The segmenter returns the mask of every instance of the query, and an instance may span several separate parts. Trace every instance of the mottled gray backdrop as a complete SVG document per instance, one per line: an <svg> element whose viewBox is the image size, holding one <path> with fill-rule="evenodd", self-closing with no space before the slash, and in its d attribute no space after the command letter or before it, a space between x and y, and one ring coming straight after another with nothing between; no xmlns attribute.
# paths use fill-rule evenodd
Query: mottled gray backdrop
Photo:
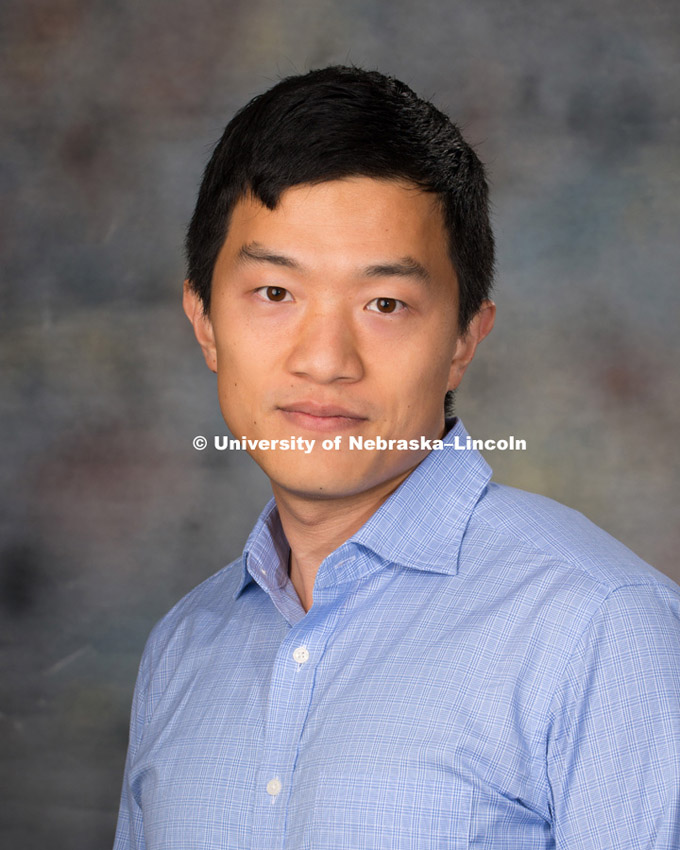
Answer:
<svg viewBox="0 0 680 850"><path fill-rule="evenodd" d="M490 168L499 254L497 328L480 350L458 399L458 411L475 437L519 436L529 443L525 454L487 454L498 480L555 497L583 512L678 581L679 306L679 7L670 0L566 0L548 5L525 0L221 0L5 0L0 7L2 327L1 561L0 843L21 850L103 850L111 845L124 757L131 692L143 643L153 623L186 591L237 555L268 493L267 482L248 457L192 449L192 437L224 433L214 386L180 308L183 233L208 153L234 109L285 75L332 62L353 62L397 75L455 117Z"/></svg>

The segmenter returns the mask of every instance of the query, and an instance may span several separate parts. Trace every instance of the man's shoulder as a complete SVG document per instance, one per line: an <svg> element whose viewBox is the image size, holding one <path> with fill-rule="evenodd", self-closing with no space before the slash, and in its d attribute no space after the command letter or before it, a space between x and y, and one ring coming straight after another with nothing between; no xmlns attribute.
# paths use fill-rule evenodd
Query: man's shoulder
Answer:
<svg viewBox="0 0 680 850"><path fill-rule="evenodd" d="M631 585L646 585L664 589L676 596L680 595L680 587L667 576L643 560L621 542L596 525L581 513L547 497L490 481L474 512L468 530L468 539L492 541L495 549L499 547L521 567L522 563L530 565L542 560L551 564L554 568L591 583L604 595L620 587Z"/></svg>
<svg viewBox="0 0 680 850"><path fill-rule="evenodd" d="M222 627L234 604L234 595L241 582L242 574L242 559L238 558L227 565L192 589L173 606L154 626L147 642L146 653L162 653L168 650L170 644L188 643L200 644L209 639L214 631Z"/></svg>

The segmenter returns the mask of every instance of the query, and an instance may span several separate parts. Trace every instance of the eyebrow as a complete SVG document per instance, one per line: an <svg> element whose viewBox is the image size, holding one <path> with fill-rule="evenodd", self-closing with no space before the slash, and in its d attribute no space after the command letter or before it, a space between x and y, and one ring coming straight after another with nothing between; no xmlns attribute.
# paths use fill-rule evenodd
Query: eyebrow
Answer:
<svg viewBox="0 0 680 850"><path fill-rule="evenodd" d="M238 254L237 259L239 263L246 263L255 262L268 263L293 269L302 270L302 266L292 258L282 255L272 253L259 243L255 242L251 242L242 246Z"/></svg>
<svg viewBox="0 0 680 850"><path fill-rule="evenodd" d="M425 267L415 259L409 256L405 256L394 262L383 263L366 267L363 271L364 276L369 277L412 277L420 280L425 283L429 283L432 278Z"/></svg>
<svg viewBox="0 0 680 850"><path fill-rule="evenodd" d="M363 277L377 278L386 277L408 277L415 278L427 284L432 280L430 274L422 264L410 256L405 256L396 260L367 266L360 272ZM291 257L272 252L256 241L242 246L237 256L238 263L267 263L299 271L304 271L304 266Z"/></svg>

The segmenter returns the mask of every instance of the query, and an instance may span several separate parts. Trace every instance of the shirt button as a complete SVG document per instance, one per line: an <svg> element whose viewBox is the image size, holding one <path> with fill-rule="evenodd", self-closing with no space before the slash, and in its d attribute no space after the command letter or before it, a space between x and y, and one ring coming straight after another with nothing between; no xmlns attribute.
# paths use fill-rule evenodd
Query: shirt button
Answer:
<svg viewBox="0 0 680 850"><path fill-rule="evenodd" d="M278 778L273 778L268 781L266 788L267 793L271 796L277 796L282 789L282 784Z"/></svg>
<svg viewBox="0 0 680 850"><path fill-rule="evenodd" d="M296 648L293 652L293 658L297 663L302 664L308 661L310 656L309 652L305 646L301 646Z"/></svg>

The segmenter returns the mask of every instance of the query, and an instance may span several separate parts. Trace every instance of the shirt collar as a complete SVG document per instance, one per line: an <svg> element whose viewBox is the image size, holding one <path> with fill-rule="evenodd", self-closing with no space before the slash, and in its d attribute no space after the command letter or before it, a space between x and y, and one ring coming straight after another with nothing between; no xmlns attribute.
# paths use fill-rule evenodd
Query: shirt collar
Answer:
<svg viewBox="0 0 680 850"><path fill-rule="evenodd" d="M245 587L253 581L257 582L266 592L270 593L284 586L288 579L288 565L290 548L284 534L280 521L275 499L273 497L264 508L246 542L242 558L242 578L233 598L238 597Z"/></svg>
<svg viewBox="0 0 680 850"><path fill-rule="evenodd" d="M456 574L462 538L474 508L486 488L491 476L491 469L477 450L465 448L469 436L460 419L446 421L447 430L444 440L444 449L431 451L373 515L347 542L366 548L385 561L427 571ZM238 596L253 579L267 592L283 587L288 580L287 571L289 547L281 526L275 501L271 499L261 514L246 543L242 563L242 578L234 597Z"/></svg>
<svg viewBox="0 0 680 850"><path fill-rule="evenodd" d="M431 451L378 510L353 537L353 541L371 550L385 560L418 569L451 574L457 573L459 551L464 533L474 508L491 478L491 469L478 451L461 447L467 445L468 435L460 419L447 420L447 431L443 439L444 449Z"/></svg>

